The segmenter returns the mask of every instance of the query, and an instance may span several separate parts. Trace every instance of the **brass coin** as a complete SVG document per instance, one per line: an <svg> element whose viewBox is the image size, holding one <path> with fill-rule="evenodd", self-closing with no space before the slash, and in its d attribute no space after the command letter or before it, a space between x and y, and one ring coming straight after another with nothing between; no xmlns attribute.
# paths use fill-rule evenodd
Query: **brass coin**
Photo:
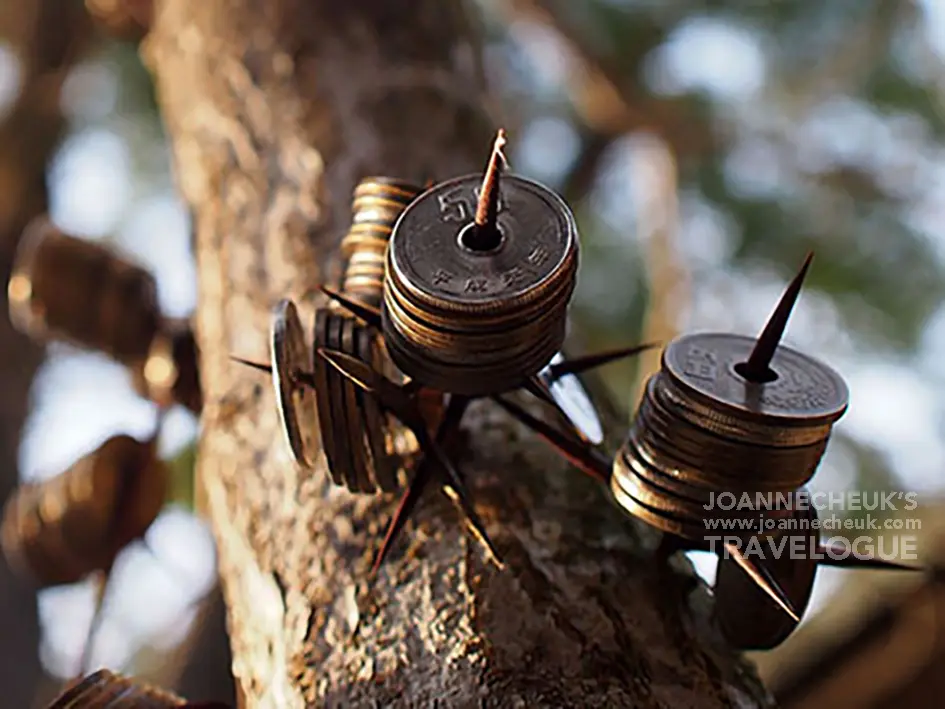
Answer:
<svg viewBox="0 0 945 709"><path fill-rule="evenodd" d="M315 392L300 381L300 375L312 372L312 363L305 341L302 327L295 304L291 300L283 299L275 307L272 314L270 343L273 381L282 428L295 462L306 470L314 467L318 452Z"/></svg>
<svg viewBox="0 0 945 709"><path fill-rule="evenodd" d="M736 366L747 360L755 344L755 338L735 335L709 333L683 336L670 343L663 352L662 367L677 385L697 400L730 415L789 426L809 426L834 422L842 416L848 406L848 392L845 382L832 368L808 356L784 346L778 347L769 367L779 376L775 381L762 384L748 382L737 373Z"/></svg>
<svg viewBox="0 0 945 709"><path fill-rule="evenodd" d="M626 488L621 477L617 475L615 471L610 484L612 493L617 504L630 515L645 522L658 530L687 539L702 540L705 535L705 529L703 523L695 524L691 520L677 517L662 511L652 508L640 501L634 496L633 491Z"/></svg>
<svg viewBox="0 0 945 709"><path fill-rule="evenodd" d="M315 318L313 344L315 383L318 417L322 443L328 470L333 483L337 485L346 485L337 448L339 444L334 427L334 414L330 392L330 364L317 354L317 349L331 347L329 336L329 324L332 314L327 308L317 308Z"/></svg>
<svg viewBox="0 0 945 709"><path fill-rule="evenodd" d="M547 383L552 397L578 432L589 442L595 445L602 443L604 437L601 423L596 410L579 379L576 375L570 374L561 377L556 380L550 380L550 366L566 361L564 355L559 352L554 355L547 367L540 372L539 376Z"/></svg>
<svg viewBox="0 0 945 709"><path fill-rule="evenodd" d="M652 392L651 401L664 409L672 411L675 418L683 419L695 426L728 439L774 447L793 447L810 445L828 438L833 427L830 423L807 426L768 425L763 422L753 421L726 415L716 407L707 406L688 396L673 383L670 377L660 373L651 378Z"/></svg>

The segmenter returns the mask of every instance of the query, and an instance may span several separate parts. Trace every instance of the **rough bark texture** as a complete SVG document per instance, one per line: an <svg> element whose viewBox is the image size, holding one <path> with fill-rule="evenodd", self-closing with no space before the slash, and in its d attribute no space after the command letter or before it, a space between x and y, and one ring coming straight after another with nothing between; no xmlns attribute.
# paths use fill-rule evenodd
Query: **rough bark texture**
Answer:
<svg viewBox="0 0 945 709"><path fill-rule="evenodd" d="M496 571L462 530L450 505L432 493L372 590L366 582L369 563L394 500L355 495L329 485L323 470L306 477L293 468L280 432L269 381L228 361L229 353L266 359L269 308L282 296L296 299L310 324L315 285L338 276L333 251L347 225L351 188L360 176L378 172L417 179L442 178L481 169L494 127L483 114L475 42L457 4L433 0L202 0L163 0L146 48L171 136L180 186L195 215L200 286L197 326L206 396L198 471L218 541L236 675L249 707L352 706L523 706L694 707L755 706L768 700L754 677L715 637L706 621L707 596L690 574L655 566L642 540L647 536L615 510L605 495L487 404L474 407L465 424L475 439L460 456L477 504L508 566Z"/></svg>
<svg viewBox="0 0 945 709"><path fill-rule="evenodd" d="M20 234L29 220L47 209L46 168L66 125L58 105L61 85L89 33L80 5L59 0L26 0L0 4L0 44L7 42L19 61L21 91L0 118L0 281L4 286L0 291L0 485L0 505L18 483L18 455L21 429L29 409L29 394L33 377L43 358L43 350L13 329L6 315L8 307L6 287ZM0 683L4 706L29 707L43 676L38 653L39 635L35 590L13 574L0 554Z"/></svg>

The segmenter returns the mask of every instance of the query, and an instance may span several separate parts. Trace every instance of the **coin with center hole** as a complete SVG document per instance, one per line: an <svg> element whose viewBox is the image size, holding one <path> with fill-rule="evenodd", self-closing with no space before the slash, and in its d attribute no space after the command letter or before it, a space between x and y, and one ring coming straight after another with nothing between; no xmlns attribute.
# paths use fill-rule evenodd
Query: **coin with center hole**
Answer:
<svg viewBox="0 0 945 709"><path fill-rule="evenodd" d="M315 393L310 385L302 381L307 376L311 376L312 364L296 306L291 300L283 299L276 306L272 315L270 341L273 383L276 395L279 415L290 450L297 464L307 469L314 467L318 451Z"/></svg>
<svg viewBox="0 0 945 709"><path fill-rule="evenodd" d="M724 413L764 421L773 425L806 426L835 421L843 415L848 405L848 391L845 383L838 373L822 362L782 345L777 348L769 367L778 375L774 381L760 384L748 382L737 373L737 366L747 360L756 342L755 338L721 333L700 333L677 338L665 348L662 360L663 370L693 398L713 406Z"/></svg>

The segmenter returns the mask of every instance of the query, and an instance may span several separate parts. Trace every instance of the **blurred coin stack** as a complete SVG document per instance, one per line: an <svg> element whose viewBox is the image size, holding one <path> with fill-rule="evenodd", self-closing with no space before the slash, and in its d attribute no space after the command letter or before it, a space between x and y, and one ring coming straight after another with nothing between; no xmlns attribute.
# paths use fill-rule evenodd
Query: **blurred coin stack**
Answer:
<svg viewBox="0 0 945 709"><path fill-rule="evenodd" d="M37 340L60 340L103 353L129 368L138 392L162 406L178 402L199 413L201 405L196 344L187 323L163 319L159 309L155 279L150 273L120 257L104 246L65 234L43 216L33 221L23 234L8 287L11 322L24 333Z"/></svg>
<svg viewBox="0 0 945 709"><path fill-rule="evenodd" d="M754 338L725 334L695 334L676 339L664 350L660 371L649 380L629 437L615 459L611 486L616 498L628 511L664 531L695 541L716 534L739 534L739 526L707 526L704 519L756 519L760 516L789 519L794 515L789 494L779 499L775 493L791 493L811 479L824 453L833 424L847 408L847 389L841 377L828 366L784 346L778 347L771 360L769 381L750 381L739 373L756 345ZM748 492L750 505L738 504ZM757 526L742 534L758 534Z"/></svg>
<svg viewBox="0 0 945 709"><path fill-rule="evenodd" d="M198 707L172 693L154 686L105 670L99 670L73 684L49 704L47 709L162 709ZM225 709L225 704L214 702L204 702L199 704L204 709Z"/></svg>
<svg viewBox="0 0 945 709"><path fill-rule="evenodd" d="M570 210L556 194L539 184L510 174L493 188L497 201L494 218L487 225L474 222L483 177L471 175L440 183L415 200L399 220L391 238L385 277L383 320L385 341L392 360L404 373L430 387L465 396L489 395L517 388L543 368L560 348L565 336L567 310L576 281L578 262L578 235Z"/></svg>
<svg viewBox="0 0 945 709"><path fill-rule="evenodd" d="M378 309L382 301L386 251L390 237L397 219L422 190L419 186L394 178L374 176L363 179L355 188L352 206L352 225L341 243L342 256L347 260L341 293Z"/></svg>
<svg viewBox="0 0 945 709"><path fill-rule="evenodd" d="M121 550L132 541L142 536L157 516L164 503L168 478L167 469L156 456L155 440L139 441L127 435L111 437L95 450L80 459L64 472L41 482L22 484L7 501L0 529L0 540L5 557L16 570L31 578L41 587L77 582L92 572L108 570Z"/></svg>

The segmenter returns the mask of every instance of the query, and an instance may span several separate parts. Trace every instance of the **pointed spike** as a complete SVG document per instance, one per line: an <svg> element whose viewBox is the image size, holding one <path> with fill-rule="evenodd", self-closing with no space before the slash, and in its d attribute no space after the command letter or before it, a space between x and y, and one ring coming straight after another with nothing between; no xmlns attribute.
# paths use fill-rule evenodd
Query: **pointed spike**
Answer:
<svg viewBox="0 0 945 709"><path fill-rule="evenodd" d="M506 142L504 129L498 130L479 191L479 197L472 227L463 237L463 245L475 251L488 251L497 247L501 241L501 234L497 226L500 185L500 176L505 160L502 150Z"/></svg>
<svg viewBox="0 0 945 709"><path fill-rule="evenodd" d="M481 229L494 230L496 226L496 222L498 202L498 188L504 160L502 151L506 142L505 130L500 128L497 133L487 167L484 174L475 216L475 225Z"/></svg>
<svg viewBox="0 0 945 709"><path fill-rule="evenodd" d="M769 380L769 366L786 328L791 313L799 296L805 278L813 257L813 252L809 252L796 276L787 287L760 335L747 361L736 366L739 374L750 382L761 383Z"/></svg>
<svg viewBox="0 0 945 709"><path fill-rule="evenodd" d="M382 317L380 309L370 305L352 299L334 290L324 286L320 286L320 290L328 297L342 305L347 310L370 326L381 331L382 328Z"/></svg>
<svg viewBox="0 0 945 709"><path fill-rule="evenodd" d="M896 562L870 556L866 558L851 555L849 547L831 542L818 544L817 551L821 557L819 564L841 568L858 568L897 571L922 571L920 568Z"/></svg>
<svg viewBox="0 0 945 709"><path fill-rule="evenodd" d="M339 351L320 347L316 353L357 386L374 396L381 407L392 413L398 418L419 437L426 434L426 425L412 398L398 385L358 358Z"/></svg>
<svg viewBox="0 0 945 709"><path fill-rule="evenodd" d="M565 436L559 431L545 422L533 416L523 408L499 396L493 396L493 400L509 414L531 429L560 453L564 457L577 468L597 481L603 483L609 480L611 472L611 462L596 449L583 446L579 443Z"/></svg>
<svg viewBox="0 0 945 709"><path fill-rule="evenodd" d="M431 467L424 458L420 463L417 468L413 479L408 488L401 497L399 504L388 524L384 539L375 557L371 571L372 576L377 574L381 566L392 548L394 543L405 525L422 494L430 477Z"/></svg>
<svg viewBox="0 0 945 709"><path fill-rule="evenodd" d="M528 378L521 386L538 399L558 409L560 408L551 393L548 387L544 381L536 375Z"/></svg>
<svg viewBox="0 0 945 709"><path fill-rule="evenodd" d="M550 365L548 369L548 382L554 382L567 375L578 374L610 363L621 359L628 358L649 350L659 347L659 343L646 343L639 345L616 349L581 357Z"/></svg>
<svg viewBox="0 0 945 709"><path fill-rule="evenodd" d="M484 524L468 499L468 495L452 485L444 486L444 491L461 510L467 527L487 552L488 557L497 568L504 569L505 565L487 532Z"/></svg>
<svg viewBox="0 0 945 709"><path fill-rule="evenodd" d="M573 424L571 417L564 410L555 398L546 381L540 375L535 375L526 380L523 387L534 396L548 405L565 421L571 425L571 431L580 441L586 441L587 439L583 432Z"/></svg>
<svg viewBox="0 0 945 709"><path fill-rule="evenodd" d="M761 589L796 622L800 622L800 617L793 605L777 581L763 564L757 564L743 555L737 546L730 544L725 544L726 551L755 583Z"/></svg>
<svg viewBox="0 0 945 709"><path fill-rule="evenodd" d="M378 379L382 376L361 360L351 355L340 351L322 347L317 349L317 354L338 370L342 374L361 388L370 393L375 393L378 388Z"/></svg>
<svg viewBox="0 0 945 709"><path fill-rule="evenodd" d="M269 363L261 363L244 359L234 355L228 355L231 360L249 367L271 374L272 368Z"/></svg>

